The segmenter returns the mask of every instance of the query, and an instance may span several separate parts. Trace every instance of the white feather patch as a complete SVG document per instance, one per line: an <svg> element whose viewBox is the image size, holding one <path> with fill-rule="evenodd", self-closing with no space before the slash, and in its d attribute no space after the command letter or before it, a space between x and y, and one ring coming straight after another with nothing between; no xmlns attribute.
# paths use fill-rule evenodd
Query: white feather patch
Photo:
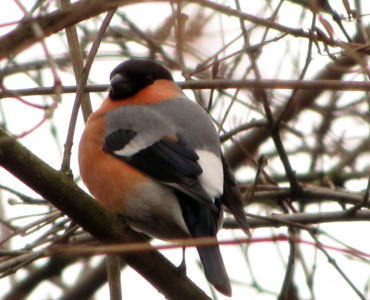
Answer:
<svg viewBox="0 0 370 300"><path fill-rule="evenodd" d="M199 158L198 162L202 169L203 169L203 173L199 176L199 180L202 186L207 193L213 198L220 196L223 192L223 185L224 181L223 168L221 159L211 152L206 150L196 150L197 155L198 153Z"/></svg>
<svg viewBox="0 0 370 300"><path fill-rule="evenodd" d="M126 145L122 149L114 151L114 155L115 154L119 156L129 157L135 154L141 150L147 148L148 146L148 141L139 135L135 137Z"/></svg>

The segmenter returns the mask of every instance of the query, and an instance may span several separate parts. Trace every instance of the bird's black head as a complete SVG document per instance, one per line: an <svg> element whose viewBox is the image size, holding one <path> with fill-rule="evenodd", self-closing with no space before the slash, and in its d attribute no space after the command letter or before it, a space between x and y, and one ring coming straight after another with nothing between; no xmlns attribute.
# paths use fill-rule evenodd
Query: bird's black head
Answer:
<svg viewBox="0 0 370 300"><path fill-rule="evenodd" d="M142 89L152 84L156 79L165 79L173 81L173 79L169 71L161 65L151 60L139 59L132 59L124 62L119 65L111 72L110 77L111 84L110 88L109 95L112 100L118 100L127 98L133 96Z"/></svg>

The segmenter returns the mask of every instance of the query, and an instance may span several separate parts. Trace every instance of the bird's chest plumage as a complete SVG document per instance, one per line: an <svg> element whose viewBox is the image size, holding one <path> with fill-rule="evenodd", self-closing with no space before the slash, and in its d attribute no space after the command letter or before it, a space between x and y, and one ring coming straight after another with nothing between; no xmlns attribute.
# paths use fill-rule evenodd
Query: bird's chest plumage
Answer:
<svg viewBox="0 0 370 300"><path fill-rule="evenodd" d="M181 213L181 209L171 189L152 179L138 170L113 156L106 153L102 150L102 146L105 134L105 120L103 115L98 117L93 115L89 120L80 142L79 155L80 172L84 182L92 195L105 207L111 211L129 218L130 226L137 230L145 232L159 238L168 239L187 236L188 232L185 224L182 219Z"/></svg>
<svg viewBox="0 0 370 300"><path fill-rule="evenodd" d="M121 209L125 201L126 194L135 193L136 182L148 180L147 176L130 166L112 156L108 155L102 150L102 146L105 132L105 122L103 116L96 117L92 116L89 120L80 142L79 153L79 160L81 177L91 193L95 196L97 200L107 208L117 213L122 213ZM122 193L123 190L127 192Z"/></svg>

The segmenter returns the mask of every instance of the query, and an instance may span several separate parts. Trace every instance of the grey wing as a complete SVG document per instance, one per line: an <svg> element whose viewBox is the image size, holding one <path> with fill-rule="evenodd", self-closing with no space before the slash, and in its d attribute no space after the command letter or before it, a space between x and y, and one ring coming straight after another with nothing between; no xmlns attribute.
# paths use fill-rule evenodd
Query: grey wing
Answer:
<svg viewBox="0 0 370 300"><path fill-rule="evenodd" d="M174 133L176 130L174 125L169 123L162 115L144 106L127 106L108 113L106 117L107 123L107 131L103 147L104 151L127 163L162 183L180 191L205 204L213 210L216 210L213 199L208 195L199 182L198 177L203 171L198 162L199 157L193 148L189 146L179 134Z"/></svg>

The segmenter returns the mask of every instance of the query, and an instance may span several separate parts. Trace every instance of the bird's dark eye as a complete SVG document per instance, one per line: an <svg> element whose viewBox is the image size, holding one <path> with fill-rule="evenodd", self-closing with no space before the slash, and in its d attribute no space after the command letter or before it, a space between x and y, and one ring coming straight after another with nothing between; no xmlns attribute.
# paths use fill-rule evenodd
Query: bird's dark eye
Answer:
<svg viewBox="0 0 370 300"><path fill-rule="evenodd" d="M144 80L145 80L146 85L151 85L154 81L152 77L153 76L147 75Z"/></svg>

